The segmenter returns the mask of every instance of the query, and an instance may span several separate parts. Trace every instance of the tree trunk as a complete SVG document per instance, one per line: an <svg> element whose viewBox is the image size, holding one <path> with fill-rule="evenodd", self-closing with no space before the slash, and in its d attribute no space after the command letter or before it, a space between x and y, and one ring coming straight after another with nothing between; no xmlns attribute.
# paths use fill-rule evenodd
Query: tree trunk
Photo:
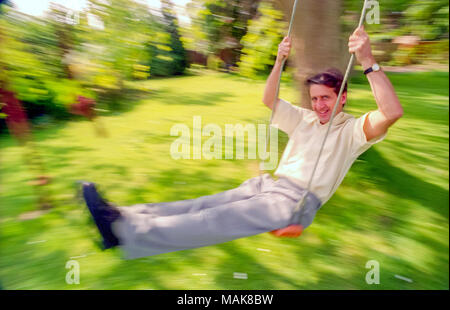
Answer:
<svg viewBox="0 0 450 310"><path fill-rule="evenodd" d="M292 62L296 68L295 72L295 76L300 94L299 102L301 107L311 108L311 104L308 90L304 84L307 77L329 68L334 67L344 71L347 59L344 47L345 42L341 39L340 32L340 17L342 10L342 0L298 0L291 36L293 45L291 52ZM274 0L275 7L283 12L285 20L289 22L295 0Z"/></svg>

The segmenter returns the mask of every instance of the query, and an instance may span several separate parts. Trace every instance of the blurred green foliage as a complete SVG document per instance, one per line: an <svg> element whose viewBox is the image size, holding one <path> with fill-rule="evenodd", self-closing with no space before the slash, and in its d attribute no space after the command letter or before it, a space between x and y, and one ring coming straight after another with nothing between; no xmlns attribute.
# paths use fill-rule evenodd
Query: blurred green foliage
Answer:
<svg viewBox="0 0 450 310"><path fill-rule="evenodd" d="M177 31L178 26L176 16L167 11L162 18L152 14L145 5L129 0L119 0L101 1L91 0L86 10L75 14L63 6L53 3L43 19L23 14L8 6L2 5L3 13L0 17L0 85L13 91L26 109L30 118L44 114L52 115L57 118L68 117L68 107L74 103L77 95L94 98L102 106L110 110L116 109L125 91L125 81L149 78L150 74L161 75L182 74L187 64L185 51Z"/></svg>
<svg viewBox="0 0 450 310"><path fill-rule="evenodd" d="M402 66L411 64L430 63L448 63L449 9L449 2L445 0L385 0L379 1L380 17L380 24L375 24L367 25L366 30L368 30L372 42L381 44L375 44L374 49L381 48L375 52L384 55L381 59L385 60L389 65L398 66ZM345 13L351 13L356 14L360 9L361 1L357 0L343 0ZM418 45L396 44L391 42L397 38L402 36L409 36L416 37L418 41ZM354 26L354 19L344 18L342 22L344 32L349 33ZM392 46L386 45L389 41Z"/></svg>
<svg viewBox="0 0 450 310"><path fill-rule="evenodd" d="M446 0L384 0L379 2L379 5L381 21L379 29L394 35L417 35L426 40L437 40L448 37L449 2ZM358 0L343 0L343 5L346 13L354 12L355 14L361 10L362 1Z"/></svg>
<svg viewBox="0 0 450 310"><path fill-rule="evenodd" d="M255 78L260 75L267 75L270 71L276 58L279 44L287 32L287 23L282 20L283 16L281 12L273 8L272 2L264 1L260 3L258 10L258 18L249 21L247 34L243 37L241 42L243 45L242 54L239 65L241 74L246 77Z"/></svg>
<svg viewBox="0 0 450 310"><path fill-rule="evenodd" d="M402 21L402 30L406 33L416 35L425 40L436 40L444 38L448 39L449 17L449 2L446 0L412 0L404 13L404 18Z"/></svg>
<svg viewBox="0 0 450 310"><path fill-rule="evenodd" d="M191 24L180 26L172 2L163 0L161 14L154 14L142 2L131 0L89 0L87 8L75 14L64 6L53 4L45 16L41 18L25 15L11 8L8 0L1 5L0 26L0 81L3 86L12 90L23 103L31 119L44 113L57 118L69 118L67 107L74 103L77 95L94 98L104 110L115 111L123 102L122 98L126 92L126 81L147 79L153 76L169 76L183 74L188 66L187 49L203 55L209 68L219 70L232 65L238 65L240 74L249 78L265 78L271 69L277 52L278 44L286 33L287 26L282 14L274 8L270 0L193 0L187 4L187 12L191 19ZM438 0L387 0L380 2L381 24L367 27L377 53L383 54L383 61L392 65L403 65L430 62L448 63L448 1ZM342 0L342 35L343 41L352 29L360 11L361 0ZM406 35L418 36L427 42L414 47L400 48L391 42L394 38ZM380 43L391 45L376 45Z"/></svg>
<svg viewBox="0 0 450 310"><path fill-rule="evenodd" d="M239 43L247 31L247 23L255 16L260 0L243 0L239 1L231 0L193 0L188 8L194 27L197 30L195 39L206 40L206 44L202 48L202 53L216 53L222 49L229 48L237 48L236 43Z"/></svg>
<svg viewBox="0 0 450 310"><path fill-rule="evenodd" d="M23 19L14 14L3 14L0 19L0 66L0 81L8 88L15 92L18 99L23 101L30 116L43 113L50 113L65 114L64 110L74 99L75 93L80 92L81 86L78 82L69 82L66 70L66 65L63 60L65 46L61 35L55 21L44 22L34 18ZM50 16L56 12L52 10ZM73 91L74 95L67 95Z"/></svg>
<svg viewBox="0 0 450 310"><path fill-rule="evenodd" d="M247 33L248 29L248 24L257 14L258 6L261 0L192 0L186 5L186 10L191 20L191 25L182 31L184 38L183 38L190 50L205 55L209 68L216 70L221 70L226 69L229 73L230 69L236 72L237 64L242 54L243 45L242 40Z"/></svg>
<svg viewBox="0 0 450 310"><path fill-rule="evenodd" d="M383 58L388 59L390 65L404 65L427 62L441 62L448 63L448 14L449 2L444 0L433 1L429 0L388 0L379 2L380 16L380 24L367 25L366 29L369 33L373 42L390 42L398 36L418 36L419 40L436 42L431 44L421 43L417 46L404 48L392 43L393 46L382 45L385 51L375 51L379 54L382 53L387 54ZM279 43L287 32L287 27L283 20L283 16L281 12L273 8L272 1L264 1L259 4L258 14L248 22L248 33L241 39L242 48L239 66L241 75L251 78L266 77L274 63ZM348 34L352 32L359 17L362 1L358 0L343 0L341 23L342 27L342 41L347 40ZM289 20L285 16L284 20Z"/></svg>

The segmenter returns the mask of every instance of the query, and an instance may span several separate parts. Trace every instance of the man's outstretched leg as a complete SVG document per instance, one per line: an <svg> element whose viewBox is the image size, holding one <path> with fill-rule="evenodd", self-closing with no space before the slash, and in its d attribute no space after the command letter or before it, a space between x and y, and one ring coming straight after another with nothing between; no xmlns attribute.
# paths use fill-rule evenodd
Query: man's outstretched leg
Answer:
<svg viewBox="0 0 450 310"><path fill-rule="evenodd" d="M99 194L94 184L89 182L82 183L82 190L83 196L94 221L103 239L103 248L106 249L119 245L119 241L112 231L111 224L121 217L120 209L125 210L129 213L146 215L154 217L161 217L200 211L206 208L217 206L240 200L248 199L261 192L261 188L266 187L274 182L270 175L266 174L264 175L252 178L242 183L239 187L213 195L204 196L195 199L183 200L171 202L144 204L139 204L126 207L115 207L102 198Z"/></svg>
<svg viewBox="0 0 450 310"><path fill-rule="evenodd" d="M200 211L168 216L155 217L147 214L137 213L126 207L119 208L123 216L112 224L112 229L120 241L120 247L125 253L127 259L131 259L182 250L201 247L225 242L274 230L289 225L297 201L275 190L256 195L249 199L237 201L210 208L206 208Z"/></svg>
<svg viewBox="0 0 450 310"><path fill-rule="evenodd" d="M232 202L251 198L255 195L261 193L262 188L266 187L274 182L272 178L269 174L265 174L247 180L235 188L222 192L216 194L203 196L198 198L168 202L149 203L143 204L138 204L126 207L128 211L132 209L136 213L148 214L154 216L168 216L200 211L200 210L217 206Z"/></svg>

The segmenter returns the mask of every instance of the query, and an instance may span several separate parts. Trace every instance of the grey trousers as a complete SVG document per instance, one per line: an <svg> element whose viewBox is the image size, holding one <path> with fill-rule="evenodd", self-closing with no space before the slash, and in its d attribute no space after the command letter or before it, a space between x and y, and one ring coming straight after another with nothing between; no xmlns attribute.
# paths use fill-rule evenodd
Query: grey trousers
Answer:
<svg viewBox="0 0 450 310"><path fill-rule="evenodd" d="M268 173L248 180L238 187L224 192L194 199L163 203L141 204L118 208L123 216L112 224L113 232L118 238L126 259L132 259L164 253L206 246L225 242L244 237L258 234L285 227L291 224L292 215L296 205L306 191L286 178L274 180ZM309 226L321 204L320 200L312 193L307 193L300 223L305 228Z"/></svg>

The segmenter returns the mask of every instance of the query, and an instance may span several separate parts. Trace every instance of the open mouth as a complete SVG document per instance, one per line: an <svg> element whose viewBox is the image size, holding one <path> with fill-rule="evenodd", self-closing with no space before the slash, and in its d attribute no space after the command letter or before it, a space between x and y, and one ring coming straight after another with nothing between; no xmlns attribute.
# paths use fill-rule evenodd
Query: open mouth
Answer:
<svg viewBox="0 0 450 310"><path fill-rule="evenodd" d="M328 115L329 110L327 110L322 112L320 111L318 112L321 117L324 117Z"/></svg>

